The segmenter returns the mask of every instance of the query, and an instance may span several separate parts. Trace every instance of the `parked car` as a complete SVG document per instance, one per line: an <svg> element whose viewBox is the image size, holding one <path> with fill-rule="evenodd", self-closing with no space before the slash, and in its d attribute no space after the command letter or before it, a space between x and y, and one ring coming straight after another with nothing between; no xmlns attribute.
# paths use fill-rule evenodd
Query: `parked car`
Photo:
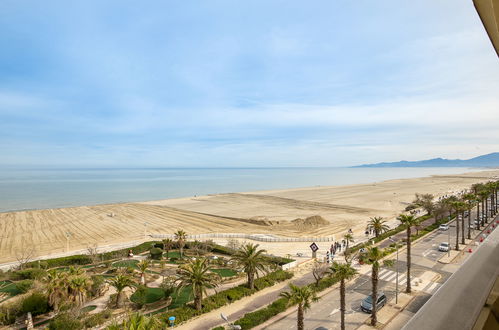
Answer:
<svg viewBox="0 0 499 330"><path fill-rule="evenodd" d="M449 228L449 224L442 224L439 226L439 230L448 230Z"/></svg>
<svg viewBox="0 0 499 330"><path fill-rule="evenodd" d="M372 295L368 296L362 300L361 305L361 310L367 313L371 313L372 311ZM387 299L386 295L382 292L378 292L378 297L376 306L378 311L381 308L386 304L387 300Z"/></svg>
<svg viewBox="0 0 499 330"><path fill-rule="evenodd" d="M444 252L448 252L450 249L450 244L447 242L444 242L440 243L440 244L438 248L439 251Z"/></svg>

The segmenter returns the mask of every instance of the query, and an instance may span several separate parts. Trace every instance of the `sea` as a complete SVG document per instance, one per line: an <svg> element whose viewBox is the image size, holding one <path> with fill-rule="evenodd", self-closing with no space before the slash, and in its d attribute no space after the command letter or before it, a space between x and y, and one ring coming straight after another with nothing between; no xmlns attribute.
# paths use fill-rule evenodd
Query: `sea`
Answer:
<svg viewBox="0 0 499 330"><path fill-rule="evenodd" d="M378 182L391 179L412 178L446 174L454 174L484 170L477 168L336 168L159 168L53 169L0 169L0 212L54 208L114 203L146 201L213 194L319 186L343 185Z"/></svg>

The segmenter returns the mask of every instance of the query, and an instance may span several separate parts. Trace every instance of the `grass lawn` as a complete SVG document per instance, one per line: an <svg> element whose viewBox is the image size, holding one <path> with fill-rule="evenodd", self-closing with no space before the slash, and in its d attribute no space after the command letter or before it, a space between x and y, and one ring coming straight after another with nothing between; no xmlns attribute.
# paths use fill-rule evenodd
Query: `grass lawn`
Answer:
<svg viewBox="0 0 499 330"><path fill-rule="evenodd" d="M98 307L95 305L90 305L88 306L87 306L81 309L81 312L86 313L90 312L91 311L92 311Z"/></svg>
<svg viewBox="0 0 499 330"><path fill-rule="evenodd" d="M0 292L9 293L11 297L19 294L21 293L18 289L15 283L14 283L10 281L0 281Z"/></svg>
<svg viewBox="0 0 499 330"><path fill-rule="evenodd" d="M131 267L135 269L138 269L137 263L138 265L139 261L137 260L121 260L123 261L119 261L112 264L112 266L117 267Z"/></svg>
<svg viewBox="0 0 499 330"><path fill-rule="evenodd" d="M164 293L162 289L160 288L147 288L146 300L146 304L152 303L164 298ZM136 302L137 297L135 293L130 297L131 302Z"/></svg>
<svg viewBox="0 0 499 330"><path fill-rule="evenodd" d="M211 272L216 273L222 277L231 277L237 275L237 273L235 270L227 268L223 268L219 269L210 269Z"/></svg>
<svg viewBox="0 0 499 330"><path fill-rule="evenodd" d="M172 299L172 304L167 308L171 309L183 306L184 305L189 301L193 299L192 290L193 289L189 286L182 289L177 293L173 294Z"/></svg>

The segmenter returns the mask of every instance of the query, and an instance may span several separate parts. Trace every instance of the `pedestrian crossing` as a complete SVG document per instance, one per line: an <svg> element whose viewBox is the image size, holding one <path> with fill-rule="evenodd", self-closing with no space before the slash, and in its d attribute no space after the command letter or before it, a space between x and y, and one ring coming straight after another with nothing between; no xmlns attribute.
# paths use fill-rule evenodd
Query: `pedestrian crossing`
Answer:
<svg viewBox="0 0 499 330"><path fill-rule="evenodd" d="M392 270L386 269L381 269L378 274L378 279L382 281L392 282L390 283L396 284L397 280L397 272ZM424 286L418 285L420 286L413 286L413 289L417 291L421 291L425 292L429 294L433 294L441 285L440 283L428 281L424 281L423 284ZM407 275L404 271L404 273L398 273L398 284L401 286L406 284L407 280ZM372 272L370 271L364 275L371 277ZM411 281L418 279L411 275Z"/></svg>
<svg viewBox="0 0 499 330"><path fill-rule="evenodd" d="M378 279L381 280L396 283L397 276L397 272L395 271L390 270L386 269L381 269L378 274ZM405 273L399 273L398 277L398 281L399 285L405 284L407 281L407 277ZM372 272L371 271L366 274L366 276L371 277ZM415 277L411 277L412 280Z"/></svg>

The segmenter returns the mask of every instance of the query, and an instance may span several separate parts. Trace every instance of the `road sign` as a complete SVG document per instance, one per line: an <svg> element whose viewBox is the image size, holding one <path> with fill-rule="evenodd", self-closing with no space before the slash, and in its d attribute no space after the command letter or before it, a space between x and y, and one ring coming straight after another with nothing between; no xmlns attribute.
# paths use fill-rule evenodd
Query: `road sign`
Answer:
<svg viewBox="0 0 499 330"><path fill-rule="evenodd" d="M315 252L319 249L315 242L311 244L310 247L313 252Z"/></svg>

